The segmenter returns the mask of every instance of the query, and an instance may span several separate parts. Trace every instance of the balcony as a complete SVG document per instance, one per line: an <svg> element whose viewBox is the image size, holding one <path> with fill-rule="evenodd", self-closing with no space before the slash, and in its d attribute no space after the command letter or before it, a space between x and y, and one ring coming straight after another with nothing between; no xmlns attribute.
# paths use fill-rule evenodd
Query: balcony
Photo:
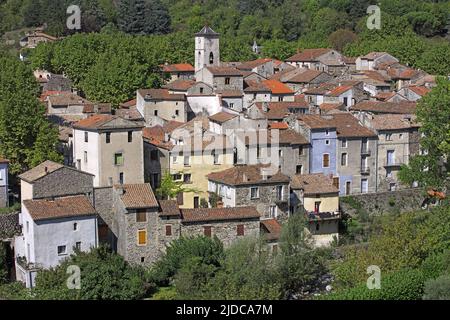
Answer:
<svg viewBox="0 0 450 320"><path fill-rule="evenodd" d="M384 167L393 168L400 168L402 164L403 163L392 161L388 161L384 166Z"/></svg>
<svg viewBox="0 0 450 320"><path fill-rule="evenodd" d="M306 212L305 215L309 222L310 221L316 221L333 220L340 219L341 217L340 211L336 211L332 212Z"/></svg>
<svg viewBox="0 0 450 320"><path fill-rule="evenodd" d="M367 147L362 147L361 151L361 155L364 156L370 156L371 154L371 150Z"/></svg>
<svg viewBox="0 0 450 320"><path fill-rule="evenodd" d="M363 175L369 175L370 173L370 168L368 167L361 167L360 170L360 174Z"/></svg>

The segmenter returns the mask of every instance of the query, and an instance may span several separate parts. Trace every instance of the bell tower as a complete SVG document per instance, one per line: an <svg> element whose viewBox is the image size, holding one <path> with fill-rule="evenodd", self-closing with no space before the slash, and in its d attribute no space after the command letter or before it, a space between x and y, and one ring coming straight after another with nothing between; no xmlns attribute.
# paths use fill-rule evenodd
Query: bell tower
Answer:
<svg viewBox="0 0 450 320"><path fill-rule="evenodd" d="M219 34L214 31L208 26L204 26L201 31L195 34L195 72L200 70L206 66L219 66L220 64L219 36Z"/></svg>

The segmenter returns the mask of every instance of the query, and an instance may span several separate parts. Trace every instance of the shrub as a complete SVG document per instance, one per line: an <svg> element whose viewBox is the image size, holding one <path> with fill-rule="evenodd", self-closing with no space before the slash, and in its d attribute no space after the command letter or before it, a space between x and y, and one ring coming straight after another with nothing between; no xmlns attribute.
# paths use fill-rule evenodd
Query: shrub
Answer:
<svg viewBox="0 0 450 320"><path fill-rule="evenodd" d="M425 284L424 294L423 299L426 300L450 300L450 275L444 275L434 279L428 280Z"/></svg>

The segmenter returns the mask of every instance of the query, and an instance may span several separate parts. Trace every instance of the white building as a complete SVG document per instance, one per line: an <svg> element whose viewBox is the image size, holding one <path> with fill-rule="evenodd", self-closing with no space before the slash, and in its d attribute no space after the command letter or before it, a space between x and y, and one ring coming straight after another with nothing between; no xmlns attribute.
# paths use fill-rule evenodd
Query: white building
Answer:
<svg viewBox="0 0 450 320"><path fill-rule="evenodd" d="M8 205L8 171L9 161L0 157L0 208L3 207L7 207Z"/></svg>

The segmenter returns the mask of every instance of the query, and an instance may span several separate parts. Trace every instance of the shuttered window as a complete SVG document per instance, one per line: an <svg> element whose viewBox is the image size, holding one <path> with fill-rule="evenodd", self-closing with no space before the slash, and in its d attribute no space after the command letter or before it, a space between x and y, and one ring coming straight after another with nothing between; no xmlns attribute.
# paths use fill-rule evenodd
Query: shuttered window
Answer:
<svg viewBox="0 0 450 320"><path fill-rule="evenodd" d="M138 230L138 245L146 245L147 243L147 231L145 230Z"/></svg>
<svg viewBox="0 0 450 320"><path fill-rule="evenodd" d="M166 232L166 236L172 236L172 225L167 225L165 226Z"/></svg>
<svg viewBox="0 0 450 320"><path fill-rule="evenodd" d="M204 236L209 237L211 237L212 233L212 227L210 226L205 226L204 229Z"/></svg>
<svg viewBox="0 0 450 320"><path fill-rule="evenodd" d="M329 154L323 154L323 166L324 168L328 168L329 166Z"/></svg>
<svg viewBox="0 0 450 320"><path fill-rule="evenodd" d="M240 224L242 225L237 225L237 236L244 236L244 225Z"/></svg>

